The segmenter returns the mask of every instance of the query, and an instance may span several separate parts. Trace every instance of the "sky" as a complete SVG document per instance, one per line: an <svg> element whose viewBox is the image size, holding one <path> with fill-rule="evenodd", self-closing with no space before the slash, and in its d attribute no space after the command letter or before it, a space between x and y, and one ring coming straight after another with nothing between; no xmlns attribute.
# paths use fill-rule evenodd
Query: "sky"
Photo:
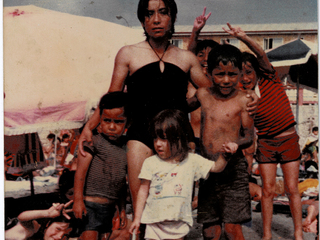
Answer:
<svg viewBox="0 0 320 240"><path fill-rule="evenodd" d="M207 23L212 25L217 24L224 24L227 22L238 24L250 24L283 23L306 22L318 22L318 11L317 0L176 0L178 11L176 25L192 25L195 18L202 13L203 7L207 6L207 13L211 11L212 14ZM3 0L3 6L13 6L30 5L30 4L49 9L77 15L92 17L124 25L126 26L128 21L129 26L139 26L140 24L136 15L137 6L139 0ZM121 16L125 19L117 19L116 16Z"/></svg>

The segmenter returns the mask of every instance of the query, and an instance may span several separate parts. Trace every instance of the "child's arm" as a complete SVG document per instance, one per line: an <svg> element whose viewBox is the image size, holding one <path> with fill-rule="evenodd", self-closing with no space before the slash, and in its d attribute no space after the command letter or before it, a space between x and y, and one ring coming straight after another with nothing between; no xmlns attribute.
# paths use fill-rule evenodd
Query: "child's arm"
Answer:
<svg viewBox="0 0 320 240"><path fill-rule="evenodd" d="M125 184L121 191L121 195L119 200L119 204L120 220L120 228L123 229L125 228L127 224L126 209L126 205L127 189L127 185Z"/></svg>
<svg viewBox="0 0 320 240"><path fill-rule="evenodd" d="M270 62L265 52L260 45L253 40L253 39L246 35L246 33L239 27L233 28L228 22L227 24L230 30L223 28L223 30L245 43L249 48L251 50L255 53L258 61L261 68L268 72L272 72L274 71Z"/></svg>
<svg viewBox="0 0 320 240"><path fill-rule="evenodd" d="M208 18L210 17L211 13L211 12L205 16L206 8L205 6L203 12L203 13L195 19L191 35L189 41L188 50L194 53L195 55L196 50L197 42L200 32L205 25Z"/></svg>
<svg viewBox="0 0 320 240"><path fill-rule="evenodd" d="M75 174L74 189L74 200L73 211L76 218L82 218L82 213L86 214L87 212L84 204L83 197L83 193L84 187L87 171L92 160L92 155L87 152L86 156L85 157L81 155L78 156L78 160L77 169Z"/></svg>
<svg viewBox="0 0 320 240"><path fill-rule="evenodd" d="M136 207L134 213L134 220L131 225L129 229L129 232L132 234L137 234L140 226L140 223L142 215L145 205L149 192L150 184L151 182L152 181L143 179L142 181L141 179L141 184L138 193L137 198L137 202Z"/></svg>
<svg viewBox="0 0 320 240"><path fill-rule="evenodd" d="M227 162L224 157L221 153L218 153L218 159L214 161L214 163L211 168L210 171L211 172L217 172L215 173L221 172L223 171L227 164Z"/></svg>
<svg viewBox="0 0 320 240"><path fill-rule="evenodd" d="M18 220L21 222L25 222L38 219L45 218L53 218L57 217L61 215L61 213L68 219L70 219L70 217L67 213L72 211L72 209L65 210L67 209L64 208L67 208L71 203L72 205L73 200L72 200L65 204L57 203L53 203L52 205L49 209L43 210L33 210L25 211L20 214L19 213Z"/></svg>

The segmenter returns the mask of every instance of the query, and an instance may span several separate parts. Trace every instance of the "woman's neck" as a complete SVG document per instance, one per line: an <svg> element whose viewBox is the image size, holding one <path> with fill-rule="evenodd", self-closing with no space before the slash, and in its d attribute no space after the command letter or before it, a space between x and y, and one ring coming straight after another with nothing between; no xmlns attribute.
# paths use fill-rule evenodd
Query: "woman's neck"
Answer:
<svg viewBox="0 0 320 240"><path fill-rule="evenodd" d="M146 40L152 48L158 52L162 52L166 50L164 49L167 49L170 44L169 39L165 38L166 39L156 39L150 38Z"/></svg>

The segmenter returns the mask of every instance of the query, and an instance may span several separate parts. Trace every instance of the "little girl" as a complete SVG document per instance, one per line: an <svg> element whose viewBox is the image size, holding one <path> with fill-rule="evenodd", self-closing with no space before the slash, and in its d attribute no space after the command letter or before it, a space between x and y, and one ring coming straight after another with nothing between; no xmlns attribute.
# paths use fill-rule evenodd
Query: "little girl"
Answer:
<svg viewBox="0 0 320 240"><path fill-rule="evenodd" d="M222 156L215 161L208 160L199 155L188 152L188 137L186 133L191 127L187 117L180 110L163 110L156 116L151 124L150 130L154 140L154 148L157 154L146 159L143 164L139 177L141 180L141 184L138 194L134 220L128 232L137 234L141 223L146 224L145 239L183 239L188 233L193 224L191 203L193 186L194 182L202 178L207 178L209 172L221 172L225 167L227 163Z"/></svg>

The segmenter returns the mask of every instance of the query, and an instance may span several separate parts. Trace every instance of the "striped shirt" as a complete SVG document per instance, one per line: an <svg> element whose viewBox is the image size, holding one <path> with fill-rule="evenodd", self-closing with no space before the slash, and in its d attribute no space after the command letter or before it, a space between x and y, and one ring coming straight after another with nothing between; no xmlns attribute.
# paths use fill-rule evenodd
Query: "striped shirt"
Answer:
<svg viewBox="0 0 320 240"><path fill-rule="evenodd" d="M262 78L258 83L261 96L257 109L256 115L254 120L254 124L257 130L258 138L271 138L278 135L296 124L292 111L289 100L287 96L281 81L277 75L277 73L274 69L274 71L270 73L264 72Z"/></svg>
<svg viewBox="0 0 320 240"><path fill-rule="evenodd" d="M99 134L92 137L93 142L93 146L90 146L86 141L84 144L84 150L90 153L93 157L91 163L87 172L87 176L84 191L84 196L95 196L102 197L114 200L118 200L121 194L121 190L126 186L126 176L127 166L126 151L120 146L114 144L107 140L106 136Z"/></svg>

